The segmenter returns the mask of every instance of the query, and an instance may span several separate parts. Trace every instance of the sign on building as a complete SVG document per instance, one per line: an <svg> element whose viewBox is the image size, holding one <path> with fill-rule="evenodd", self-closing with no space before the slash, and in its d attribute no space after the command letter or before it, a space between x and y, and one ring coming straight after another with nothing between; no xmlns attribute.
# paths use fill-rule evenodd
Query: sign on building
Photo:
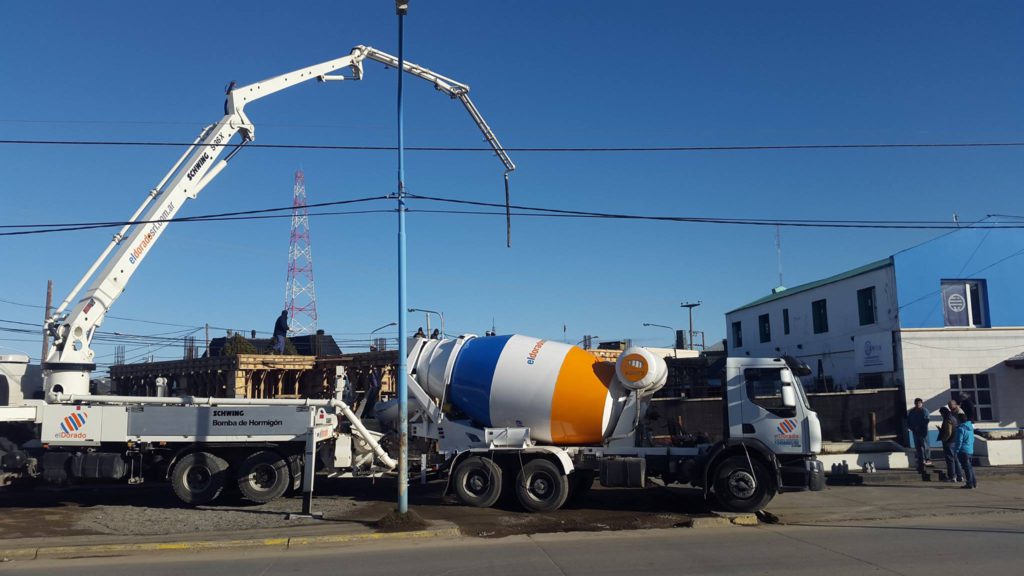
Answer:
<svg viewBox="0 0 1024 576"><path fill-rule="evenodd" d="M894 368L892 338L891 332L886 331L856 336L854 338L855 365L857 373L871 373L892 372Z"/></svg>
<svg viewBox="0 0 1024 576"><path fill-rule="evenodd" d="M970 314L968 308L969 304L967 290L967 285L961 281L946 281L942 281L941 290L943 306L944 326L970 326Z"/></svg>

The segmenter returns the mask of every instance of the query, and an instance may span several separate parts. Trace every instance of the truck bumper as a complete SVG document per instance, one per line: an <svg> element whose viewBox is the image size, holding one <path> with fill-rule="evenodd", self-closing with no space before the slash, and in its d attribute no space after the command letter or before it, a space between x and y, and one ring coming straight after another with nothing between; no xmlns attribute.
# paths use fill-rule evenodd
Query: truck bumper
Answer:
<svg viewBox="0 0 1024 576"><path fill-rule="evenodd" d="M780 472L782 484L779 490L783 492L808 490L813 491L822 491L825 487L824 467L820 461L812 456L802 460L790 462L781 467Z"/></svg>

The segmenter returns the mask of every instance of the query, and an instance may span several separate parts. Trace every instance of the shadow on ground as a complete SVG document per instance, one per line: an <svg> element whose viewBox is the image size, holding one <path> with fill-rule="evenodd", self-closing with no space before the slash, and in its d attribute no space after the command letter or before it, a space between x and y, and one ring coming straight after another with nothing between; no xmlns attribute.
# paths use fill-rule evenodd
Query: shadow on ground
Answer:
<svg viewBox="0 0 1024 576"><path fill-rule="evenodd" d="M0 532L7 538L44 538L96 534L152 534L223 530L235 532L253 528L277 528L309 523L283 520L284 515L301 509L301 494L262 505L251 504L232 494L225 494L215 505L192 508L183 507L165 483L136 486L100 484L58 488L44 487L22 492L0 491ZM690 517L709 513L700 491L680 488L612 489L595 486L581 504L544 514L524 512L513 498L502 500L496 508L481 509L462 505L443 495L444 481L435 481L426 485L414 484L409 487L409 506L426 520L444 520L456 524L465 535L492 537L547 532L592 531L674 527L686 523ZM324 511L324 522L351 522L373 528L396 508L397 486L393 479L363 480L317 479L314 511Z"/></svg>

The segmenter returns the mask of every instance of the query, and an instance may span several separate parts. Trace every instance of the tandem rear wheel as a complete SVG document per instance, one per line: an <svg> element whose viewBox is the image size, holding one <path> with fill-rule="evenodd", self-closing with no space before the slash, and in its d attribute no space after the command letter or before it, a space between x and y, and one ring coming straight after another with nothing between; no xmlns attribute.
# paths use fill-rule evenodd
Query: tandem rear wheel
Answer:
<svg viewBox="0 0 1024 576"><path fill-rule="evenodd" d="M452 475L454 491L463 504L479 507L490 507L495 505L502 496L503 487L508 487L507 492L513 492L521 506L531 512L550 512L561 508L571 496L575 500L585 495L593 481L593 474L586 471L567 476L560 466L545 458L534 458L523 462L517 458L505 460L503 467L493 459L485 456L469 456L457 464ZM513 478L513 482L503 481Z"/></svg>
<svg viewBox="0 0 1024 576"><path fill-rule="evenodd" d="M174 465L170 473L170 481L175 494L183 503L195 506L207 504L216 499L224 489L228 466L228 462L214 454L199 451L187 454L178 460Z"/></svg>
<svg viewBox="0 0 1024 576"><path fill-rule="evenodd" d="M470 456L461 461L456 467L453 475L454 489L459 499L465 504L472 506L485 508L493 506L501 496L502 480L502 470L494 461L489 458L481 456Z"/></svg>
<svg viewBox="0 0 1024 576"><path fill-rule="evenodd" d="M284 457L277 453L269 450L262 450L253 453L246 457L239 465L237 476L237 484L242 496L255 503L266 503L281 497L287 490L291 484L292 480L288 462Z"/></svg>

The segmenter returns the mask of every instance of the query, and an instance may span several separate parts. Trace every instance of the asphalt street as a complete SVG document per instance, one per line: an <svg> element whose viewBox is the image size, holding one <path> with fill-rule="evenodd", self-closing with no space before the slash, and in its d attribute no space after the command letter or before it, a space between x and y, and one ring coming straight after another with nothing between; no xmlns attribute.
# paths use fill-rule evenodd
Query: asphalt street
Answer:
<svg viewBox="0 0 1024 576"><path fill-rule="evenodd" d="M953 514L912 519L808 525L770 525L700 529L683 528L616 532L547 534L489 539L459 537L421 541L375 542L318 549L230 552L13 562L0 565L0 574L36 575L66 573L82 576L144 573L148 576L208 576L345 573L369 576L402 574L445 575L469 574L494 576L580 574L732 574L840 575L874 573L922 575L969 569L971 573L1017 573L1024 536L1024 510L1015 509L967 516Z"/></svg>

